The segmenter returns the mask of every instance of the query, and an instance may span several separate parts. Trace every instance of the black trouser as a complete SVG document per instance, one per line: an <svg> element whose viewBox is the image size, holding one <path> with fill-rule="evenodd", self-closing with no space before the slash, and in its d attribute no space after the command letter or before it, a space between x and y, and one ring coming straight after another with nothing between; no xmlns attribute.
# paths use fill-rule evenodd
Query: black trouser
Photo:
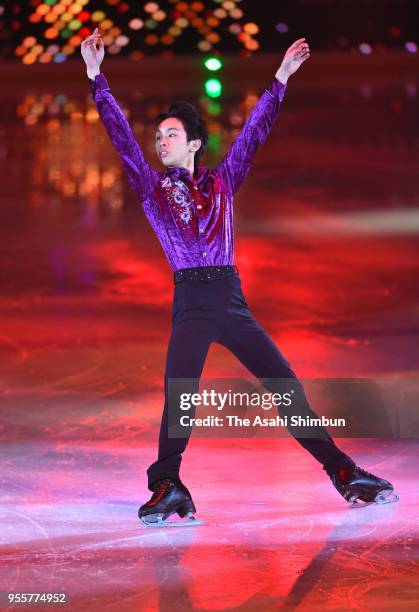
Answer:
<svg viewBox="0 0 419 612"><path fill-rule="evenodd" d="M289 364L268 335L255 320L249 310L242 291L240 278L236 272L233 276L205 281L185 280L175 285L172 316L172 331L167 352L165 372L165 402L160 431L158 460L147 469L149 489L156 480L167 477L178 479L182 455L188 443L188 437L174 438L168 437L168 378L200 379L210 343L216 342L228 348L254 376L258 378L270 392L283 392L283 387L275 390L275 383L269 384L269 379L290 379L294 388L299 390L298 404L293 403L292 413L315 418L316 414L310 408L301 384ZM355 466L354 462L336 446L332 439L323 427L317 427L318 437L300 437L294 433L295 438L323 467L329 473L340 468ZM284 409L278 405L278 412L284 416Z"/></svg>

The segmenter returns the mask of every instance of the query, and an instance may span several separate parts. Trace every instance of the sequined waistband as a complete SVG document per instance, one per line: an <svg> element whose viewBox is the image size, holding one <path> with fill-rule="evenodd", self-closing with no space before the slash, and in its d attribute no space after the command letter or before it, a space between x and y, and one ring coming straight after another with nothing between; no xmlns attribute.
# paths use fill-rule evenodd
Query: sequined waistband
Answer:
<svg viewBox="0 0 419 612"><path fill-rule="evenodd" d="M222 265L220 266L206 266L180 269L174 272L174 283L177 284L184 281L197 281L206 282L223 278L230 276L239 276L239 271L236 265Z"/></svg>

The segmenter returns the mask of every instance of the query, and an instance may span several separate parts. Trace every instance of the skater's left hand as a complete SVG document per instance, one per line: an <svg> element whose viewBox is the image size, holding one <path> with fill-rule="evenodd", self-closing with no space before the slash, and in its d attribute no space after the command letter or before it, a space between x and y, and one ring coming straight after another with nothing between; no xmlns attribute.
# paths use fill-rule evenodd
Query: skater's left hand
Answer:
<svg viewBox="0 0 419 612"><path fill-rule="evenodd" d="M286 84L289 77L297 71L300 67L310 56L310 48L305 38L300 38L291 45L286 52L280 66L275 75L278 80L285 84Z"/></svg>

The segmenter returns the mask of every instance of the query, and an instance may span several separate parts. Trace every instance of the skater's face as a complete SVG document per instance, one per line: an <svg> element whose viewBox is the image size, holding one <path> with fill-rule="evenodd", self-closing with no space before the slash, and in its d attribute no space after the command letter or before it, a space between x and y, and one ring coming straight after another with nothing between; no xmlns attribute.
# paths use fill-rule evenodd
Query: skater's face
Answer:
<svg viewBox="0 0 419 612"><path fill-rule="evenodd" d="M189 167L193 161L195 153L199 148L201 144L201 140L187 140L187 134L182 121L174 117L169 117L161 122L158 126L156 133L156 138L155 143L157 156L165 167L173 166L176 167Z"/></svg>

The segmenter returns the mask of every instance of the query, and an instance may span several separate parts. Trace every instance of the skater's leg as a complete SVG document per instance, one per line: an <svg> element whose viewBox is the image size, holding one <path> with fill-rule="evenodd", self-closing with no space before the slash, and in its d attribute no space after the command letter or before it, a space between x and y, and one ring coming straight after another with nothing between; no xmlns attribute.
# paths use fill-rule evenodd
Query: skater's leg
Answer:
<svg viewBox="0 0 419 612"><path fill-rule="evenodd" d="M304 417L318 418L309 405L301 383L287 361L269 336L255 320L248 309L240 286L240 282L237 278L231 307L223 327L223 332L218 342L228 348L254 376L261 380L266 388L273 392L283 393L287 382L294 391L290 414L300 415ZM314 458L322 464L329 475L340 468L353 468L355 464L352 459L340 450L323 427L317 427L315 431L316 437L306 437L298 436L298 430L293 427L290 431L301 445L312 454ZM277 406L281 416L288 415L289 409L282 406ZM277 386L275 379L282 379Z"/></svg>
<svg viewBox="0 0 419 612"><path fill-rule="evenodd" d="M179 479L179 472L182 454L186 447L189 439L187 436L180 438L169 437L169 380L178 378L195 379L189 384L182 388L182 392L193 393L197 388L209 347L216 334L214 323L206 312L201 312L199 308L194 309L192 303L189 308L180 312L180 316L176 316L174 321L167 351L164 382L165 399L159 437L159 448L157 461L150 466L147 471L149 487L151 491L153 483L164 478ZM179 406L179 402L174 400L171 407L173 422L177 420L177 415L172 412ZM184 433L190 435L191 431L185 428ZM187 413L193 418L193 409Z"/></svg>

